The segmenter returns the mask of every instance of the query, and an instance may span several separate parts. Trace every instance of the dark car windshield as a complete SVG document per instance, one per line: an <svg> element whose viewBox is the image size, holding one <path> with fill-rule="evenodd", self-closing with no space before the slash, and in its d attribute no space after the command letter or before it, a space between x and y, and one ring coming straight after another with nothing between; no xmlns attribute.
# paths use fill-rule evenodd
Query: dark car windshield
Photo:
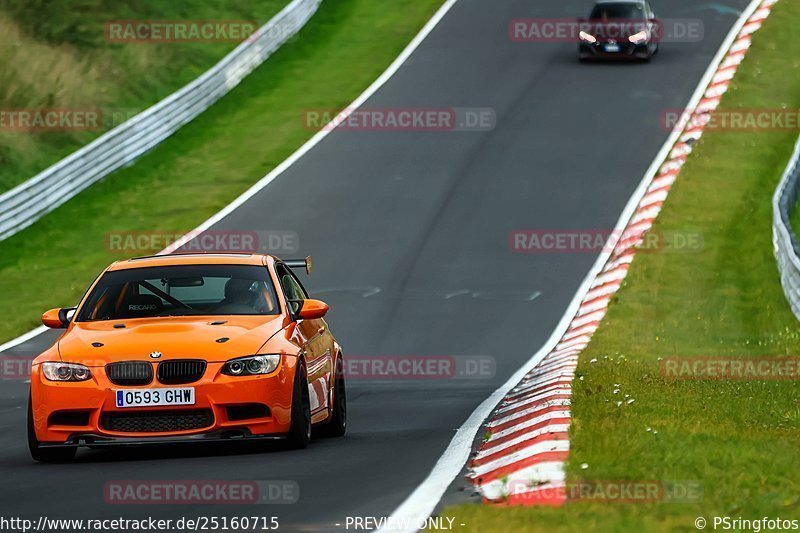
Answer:
<svg viewBox="0 0 800 533"><path fill-rule="evenodd" d="M594 21L621 20L635 20L644 18L644 10L642 4L634 3L602 3L595 5L589 18Z"/></svg>
<svg viewBox="0 0 800 533"><path fill-rule="evenodd" d="M245 265L185 265L129 269L107 272L100 279L79 312L77 322L169 316L211 315L265 315L278 314L279 310L274 288L266 267Z"/></svg>

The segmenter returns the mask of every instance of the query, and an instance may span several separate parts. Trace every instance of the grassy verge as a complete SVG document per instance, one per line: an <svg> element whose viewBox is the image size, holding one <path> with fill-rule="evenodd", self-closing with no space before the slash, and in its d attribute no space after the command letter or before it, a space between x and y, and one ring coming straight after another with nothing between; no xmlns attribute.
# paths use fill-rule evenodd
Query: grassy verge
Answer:
<svg viewBox="0 0 800 533"><path fill-rule="evenodd" d="M232 50L237 43L225 41L193 42L112 43L107 41L104 32L105 22L112 20L207 20L243 20L263 24L287 4L289 0L229 0L225 2L209 2L202 0L79 0L68 3L45 0L0 0L0 104L0 110L51 109L99 109L103 114L103 127L86 131L25 132L6 127L0 128L0 193L29 178L128 117L156 102L195 78Z"/></svg>
<svg viewBox="0 0 800 533"><path fill-rule="evenodd" d="M212 108L132 166L108 177L29 228L0 244L0 306L6 318L0 323L0 339L6 340L37 325L42 309L75 303L98 272L110 262L132 252L109 253L105 243L108 232L139 231L185 232L199 224L276 166L313 134L301 122L302 110L341 108L347 105L385 69L441 4L441 0L327 0L301 33L299 39L285 47Z"/></svg>
<svg viewBox="0 0 800 533"><path fill-rule="evenodd" d="M780 288L771 241L771 197L792 151L798 132L784 131L734 132L709 131L692 154L654 229L662 232L702 231L705 245L700 253L639 253L601 328L580 361L573 399L572 451L568 468L569 480L616 480L699 481L703 488L703 498L692 503L605 503L573 502L562 508L502 508L464 504L444 511L472 531L576 531L695 530L694 519L700 515L711 521L713 516L800 518L800 454L800 389L796 381L664 380L658 358L706 356L800 356L800 330ZM724 97L723 108L765 109L800 108L800 44L795 35L800 18L800 3L781 1L755 40L730 92ZM618 407L615 402L627 394L636 402Z"/></svg>

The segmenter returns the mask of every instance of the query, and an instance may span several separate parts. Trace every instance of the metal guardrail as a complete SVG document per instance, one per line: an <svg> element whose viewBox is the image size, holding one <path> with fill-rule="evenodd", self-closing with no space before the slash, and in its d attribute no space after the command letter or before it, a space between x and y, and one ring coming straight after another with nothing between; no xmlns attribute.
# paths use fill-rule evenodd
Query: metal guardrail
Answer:
<svg viewBox="0 0 800 533"><path fill-rule="evenodd" d="M773 244L782 286L787 299L795 316L800 320L800 248L797 237L791 227L790 218L792 212L795 208L800 190L800 139L798 139L793 155L777 188L773 198Z"/></svg>
<svg viewBox="0 0 800 533"><path fill-rule="evenodd" d="M129 164L171 135L182 126L192 120L232 89L247 75L262 63L277 49L300 30L316 11L322 0L293 0L290 4L208 71L184 87L96 139L30 179L0 196L0 241L29 226L41 217L64 203L88 187L114 171Z"/></svg>

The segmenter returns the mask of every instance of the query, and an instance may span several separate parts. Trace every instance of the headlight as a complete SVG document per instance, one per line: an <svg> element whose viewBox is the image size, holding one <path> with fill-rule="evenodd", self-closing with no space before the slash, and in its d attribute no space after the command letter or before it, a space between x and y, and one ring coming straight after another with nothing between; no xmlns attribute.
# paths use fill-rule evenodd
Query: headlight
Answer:
<svg viewBox="0 0 800 533"><path fill-rule="evenodd" d="M644 30L643 30L633 35L632 35L628 38L631 43L638 44L647 40L648 38L648 33Z"/></svg>
<svg viewBox="0 0 800 533"><path fill-rule="evenodd" d="M46 362L42 364L42 370L46 378L51 381L70 381L74 382L85 381L92 377L91 372L87 366L77 364L50 362Z"/></svg>
<svg viewBox="0 0 800 533"><path fill-rule="evenodd" d="M595 43L597 39L594 36L587 33L583 31L580 31L579 34L580 39L587 42L591 43Z"/></svg>
<svg viewBox="0 0 800 533"><path fill-rule="evenodd" d="M270 354L266 355L262 355L239 358L226 362L222 369L223 374L235 376L246 375L258 375L270 373L276 369L280 361L281 356L278 354Z"/></svg>

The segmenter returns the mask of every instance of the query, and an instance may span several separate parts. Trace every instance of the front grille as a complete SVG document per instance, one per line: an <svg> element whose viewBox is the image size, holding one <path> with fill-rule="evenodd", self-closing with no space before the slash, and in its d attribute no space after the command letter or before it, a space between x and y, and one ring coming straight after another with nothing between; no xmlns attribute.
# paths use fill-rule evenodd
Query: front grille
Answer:
<svg viewBox="0 0 800 533"><path fill-rule="evenodd" d="M195 382L201 379L206 369L206 361L196 360L173 360L159 363L157 372L159 382L172 385L179 384L185 384Z"/></svg>
<svg viewBox="0 0 800 533"><path fill-rule="evenodd" d="M212 426L214 422L213 412L209 409L197 409L196 410L158 411L122 413L118 412L110 412L103 415L101 424L104 429L117 432L133 432L150 433L183 431L200 429Z"/></svg>
<svg viewBox="0 0 800 533"><path fill-rule="evenodd" d="M127 361L108 364L105 368L107 376L112 383L119 385L132 386L149 384L153 378L153 371L152 364L148 362L138 361Z"/></svg>

